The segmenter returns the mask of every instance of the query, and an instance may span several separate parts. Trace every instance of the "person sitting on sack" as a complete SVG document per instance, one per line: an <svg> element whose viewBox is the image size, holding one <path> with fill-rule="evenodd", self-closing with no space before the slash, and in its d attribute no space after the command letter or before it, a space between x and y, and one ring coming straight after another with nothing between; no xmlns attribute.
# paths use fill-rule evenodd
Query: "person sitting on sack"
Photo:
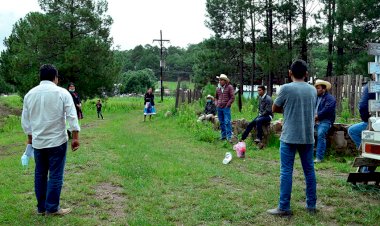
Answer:
<svg viewBox="0 0 380 226"><path fill-rule="evenodd" d="M202 122L204 120L210 121L215 118L216 112L216 105L214 103L214 97L210 95L207 95L206 100L206 105L204 111L205 112L201 114L197 121L200 122Z"/></svg>

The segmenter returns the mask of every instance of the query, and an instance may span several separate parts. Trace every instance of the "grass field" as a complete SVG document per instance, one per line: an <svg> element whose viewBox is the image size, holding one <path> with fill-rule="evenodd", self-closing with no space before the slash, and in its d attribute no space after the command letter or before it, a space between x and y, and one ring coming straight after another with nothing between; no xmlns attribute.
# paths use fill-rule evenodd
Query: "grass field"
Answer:
<svg viewBox="0 0 380 226"><path fill-rule="evenodd" d="M249 142L246 159L234 158L230 164L223 166L222 161L227 150L233 152L231 144L217 140L219 133L212 130L210 125L195 123L196 117L194 111L202 107L198 104L182 108L171 117L164 117L164 113L174 105L174 99L165 98L163 103L156 103L158 113L151 121L143 122L141 99L128 98L108 99L104 104L104 121L96 118L95 102L87 101L84 105L85 118L81 123L82 130L80 134L81 148L76 152L68 152L65 174L65 179L61 199L61 207L73 207L73 212L63 217L47 217L35 215L36 203L33 188L33 160L25 170L21 165L20 158L25 147L26 138L20 127L19 117L15 116L4 125L9 129L0 131L0 225L192 225L379 225L380 213L380 190L372 186L356 186L346 183L348 173L354 171L350 162L354 159L346 157L347 163L337 162L331 157L325 162L316 166L318 205L320 211L315 215L309 215L305 210L305 187L302 169L297 156L293 179L292 208L295 216L288 218L279 218L270 216L265 213L267 209L276 207L279 196L279 151L276 143L263 150L259 150ZM241 114L237 113L236 107L232 110L234 118L251 115L249 106Z"/></svg>
<svg viewBox="0 0 380 226"><path fill-rule="evenodd" d="M163 81L163 84L164 88L167 88L172 92L176 90L178 82L170 81ZM190 89L193 89L194 87L194 83L190 83L189 81L181 81L181 89L184 86ZM160 81L158 81L156 85L156 89L159 89L160 87Z"/></svg>

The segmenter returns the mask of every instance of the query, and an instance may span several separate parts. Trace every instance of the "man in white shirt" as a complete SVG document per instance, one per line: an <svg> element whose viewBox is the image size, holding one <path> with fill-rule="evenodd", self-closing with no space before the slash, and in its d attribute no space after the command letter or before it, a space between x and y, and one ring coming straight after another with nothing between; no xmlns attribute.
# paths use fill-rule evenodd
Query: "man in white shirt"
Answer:
<svg viewBox="0 0 380 226"><path fill-rule="evenodd" d="M67 90L57 86L58 82L58 70L52 65L41 65L40 72L40 84L32 89L25 95L21 122L24 131L28 136L28 143L32 145L34 149L35 163L35 190L37 201L37 213L41 215L47 214L54 215L64 215L72 211L70 208L62 209L59 205L61 190L63 182L63 176L66 157L67 145L68 137L66 131L66 119L71 127L69 129L73 135L71 146L73 152L79 148L79 143L78 134L80 129L74 103L70 94Z"/></svg>

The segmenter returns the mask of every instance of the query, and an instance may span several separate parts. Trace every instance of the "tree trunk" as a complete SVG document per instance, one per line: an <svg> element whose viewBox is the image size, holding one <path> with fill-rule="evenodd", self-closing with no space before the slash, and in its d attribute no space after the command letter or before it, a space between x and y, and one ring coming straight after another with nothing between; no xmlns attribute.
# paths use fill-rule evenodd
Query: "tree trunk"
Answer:
<svg viewBox="0 0 380 226"><path fill-rule="evenodd" d="M332 76L333 66L333 62L332 64L333 58L333 42L335 26L335 0L329 0L328 5L328 50L328 63L326 73L326 77L328 77Z"/></svg>
<svg viewBox="0 0 380 226"><path fill-rule="evenodd" d="M239 112L241 112L242 108L242 101L241 97L243 93L243 72L244 54L244 22L243 12L241 8L240 10L240 19L239 23L240 27L239 26L240 34L240 49L239 64L240 80L240 84L238 85L239 89L238 102Z"/></svg>
<svg viewBox="0 0 380 226"><path fill-rule="evenodd" d="M269 0L268 3L268 41L271 51L273 51L273 5L272 0ZM268 80L267 91L268 95L272 96L273 88L273 68L270 68L270 71L268 75Z"/></svg>
<svg viewBox="0 0 380 226"><path fill-rule="evenodd" d="M252 50L252 68L251 87L251 96L252 100L254 96L254 82L256 70L255 60L256 50L255 30L255 15L253 11L254 4L254 0L251 0L250 11L251 28L251 32Z"/></svg>
<svg viewBox="0 0 380 226"><path fill-rule="evenodd" d="M344 74L344 67L345 69L344 60L344 41L343 37L344 33L344 22L342 18L338 21L337 20L338 25L338 29L337 44L337 60L336 71L336 75L339 76Z"/></svg>
<svg viewBox="0 0 380 226"><path fill-rule="evenodd" d="M293 48L292 41L293 43L292 34L292 15L293 9L292 11L293 1L291 0L289 0L288 18L287 19L289 24L288 39L288 45L289 61L288 65L290 69L290 67L292 63L292 56Z"/></svg>
<svg viewBox="0 0 380 226"><path fill-rule="evenodd" d="M301 37L301 59L307 62L307 29L306 24L307 20L306 15L306 0L302 0L302 20Z"/></svg>

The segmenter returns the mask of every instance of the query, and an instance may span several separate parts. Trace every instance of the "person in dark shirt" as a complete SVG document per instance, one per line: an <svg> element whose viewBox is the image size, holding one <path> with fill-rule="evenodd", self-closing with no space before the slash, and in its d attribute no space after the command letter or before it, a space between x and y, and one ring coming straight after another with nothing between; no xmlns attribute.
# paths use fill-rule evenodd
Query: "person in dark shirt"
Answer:
<svg viewBox="0 0 380 226"><path fill-rule="evenodd" d="M211 120L214 118L215 118L216 112L216 106L214 102L214 97L210 95L207 95L206 100L207 100L206 105L204 111L204 113L200 115L200 116L197 121L200 122L204 120L210 121Z"/></svg>
<svg viewBox="0 0 380 226"><path fill-rule="evenodd" d="M363 90L361 98L359 102L359 111L362 122L357 123L352 125L348 128L348 133L350 137L355 144L357 149L359 149L361 144L361 139L362 141L361 135L363 130L367 129L368 124L368 120L371 115L370 116L369 108L368 103L369 105L369 100L375 100L376 98L376 94L374 93L369 93L368 90L368 84L363 87ZM374 172L376 168L377 167L371 167L363 166L359 168L359 172Z"/></svg>
<svg viewBox="0 0 380 226"><path fill-rule="evenodd" d="M100 117L100 115L102 119L104 119L102 113L102 104L100 99L99 99L96 104L97 111L97 115L99 119Z"/></svg>
<svg viewBox="0 0 380 226"><path fill-rule="evenodd" d="M327 144L326 138L329 130L334 123L336 115L336 101L334 97L327 91L331 89L331 84L327 81L317 79L314 85L316 87L317 93L316 111L315 120L315 129L317 132L317 142L315 143L316 149L316 158L313 163L320 163L324 158L325 153L326 149L326 142Z"/></svg>
<svg viewBox="0 0 380 226"><path fill-rule="evenodd" d="M76 91L74 83L69 83L68 89L73 99L75 107L77 112L78 120L83 119L83 115L81 105L81 100L78 93Z"/></svg>
<svg viewBox="0 0 380 226"><path fill-rule="evenodd" d="M149 118L151 121L152 115L156 114L155 107L154 98L154 94L152 92L152 88L149 88L145 94L144 97L144 121L146 121L146 116L149 115Z"/></svg>
<svg viewBox="0 0 380 226"><path fill-rule="evenodd" d="M259 113L257 117L253 119L253 120L247 127L242 136L241 141L244 141L248 136L248 135L254 127L257 131L257 135L255 141L255 142L260 143L263 137L263 132L262 125L268 123L272 120L273 115L272 110L272 102L273 104L271 97L265 92L266 90L265 86L260 85L257 90L259 95Z"/></svg>

